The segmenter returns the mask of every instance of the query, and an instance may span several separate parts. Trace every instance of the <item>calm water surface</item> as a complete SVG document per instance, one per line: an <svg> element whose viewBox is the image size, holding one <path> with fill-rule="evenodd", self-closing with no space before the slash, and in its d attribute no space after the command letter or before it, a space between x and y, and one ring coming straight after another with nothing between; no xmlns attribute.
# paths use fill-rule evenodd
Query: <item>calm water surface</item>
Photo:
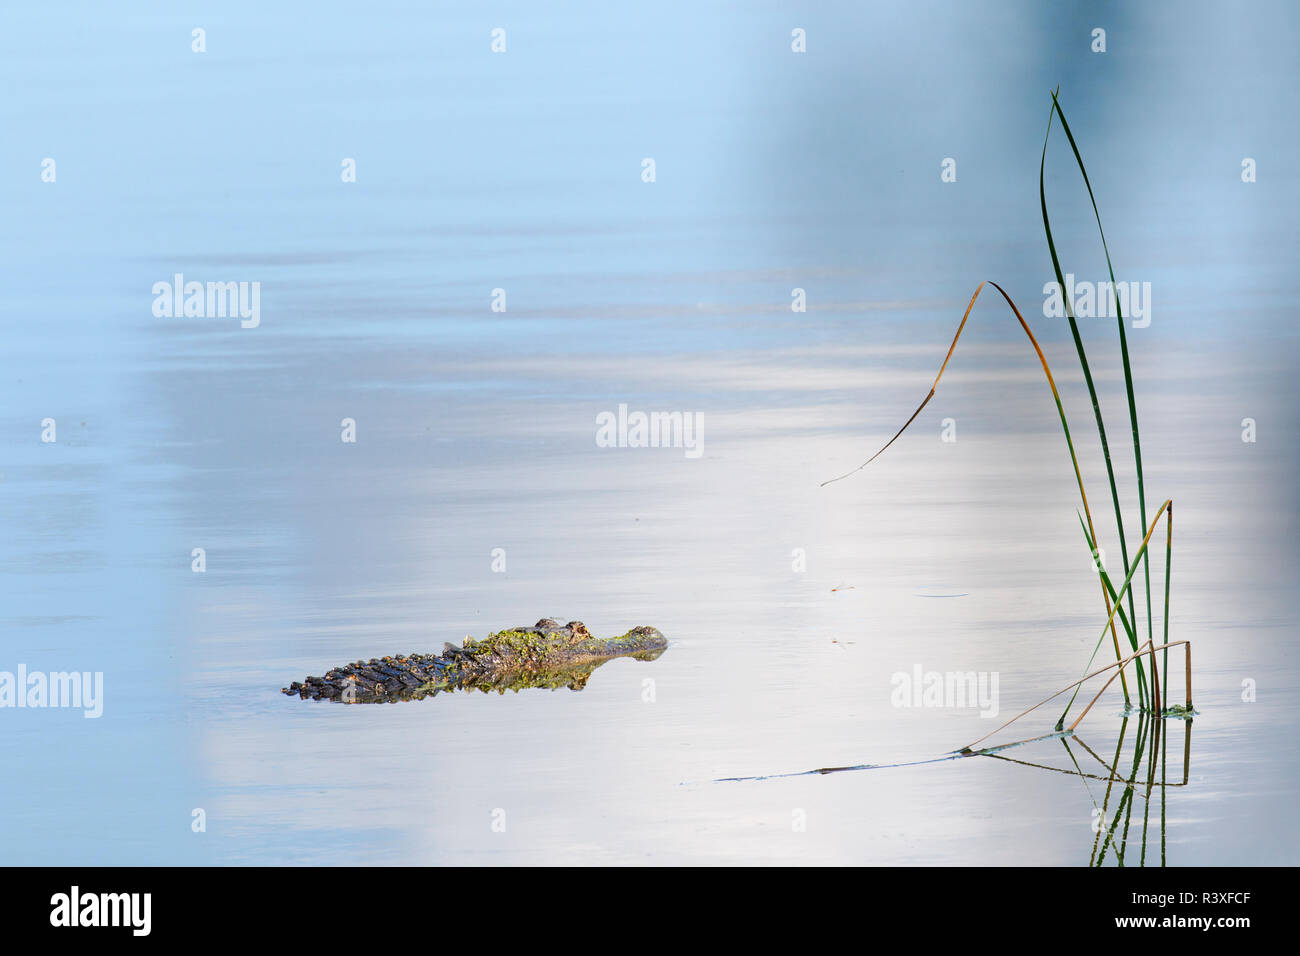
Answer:
<svg viewBox="0 0 1300 956"><path fill-rule="evenodd" d="M1300 769L1290 730L1297 715L1294 182L1276 174L1241 184L1240 157L1295 155L1295 131L1275 118L1296 87L1283 7L1225 27L1208 15L1114 14L1110 59L1091 58L1087 23L1025 4L1001 15L829 5L806 20L809 54L789 53L790 12L775 4L633 16L586 4L554 18L507 4L490 23L468 7L422 14L382 3L304 21L242 3L208 22L208 53L191 54L188 14L123 23L91 4L68 26L18 12L0 44L5 74L3 376L0 380L0 669L103 671L105 712L0 710L0 835L5 863L1090 863L1123 798L1103 763L1136 780L1125 863L1294 863L1300 840L1291 807ZM1057 83L1093 174L1119 272L1154 285L1151 326L1131 331L1150 505L1177 500L1171 636L1194 641L1196 721L1168 724L1163 786L1151 790L1113 692L1069 740L1047 739L1000 756L727 784L717 778L935 758L995 727L974 710L893 707L891 675L912 669L997 672L1002 720L1077 677L1102 626L1066 451L1034 354L992 298L981 305L935 400L886 456L850 481L818 487L874 452L923 398L974 284L995 277L1017 298L1055 363L1111 568L1119 564L1100 459L1066 329L1040 315L1047 260L1035 192L1048 86ZM342 707L281 696L287 682L361 656L424 650L546 616L582 620L601 636L651 623L673 642L656 662L610 661L580 693L458 694L398 706ZM262 323L153 317L151 287L179 271L196 280L260 281ZM705 450L597 448L595 417L620 406L701 414ZM1067 267L1096 280L1106 274L1077 179L1056 142L1047 178ZM1136 515L1113 322L1084 321L1132 524ZM1004 740L1049 732L1056 711L1026 717ZM491 55L489 30L506 25L510 52ZM940 159L958 158L958 183L939 184ZM339 182L342 157L357 158L358 182ZM39 181L44 156L58 160L56 184ZM793 288L806 289L809 312L790 312ZM58 442L39 441L45 417L57 419ZM339 441L343 418L357 422L357 443ZM492 289L507 290L507 312L490 311Z"/></svg>

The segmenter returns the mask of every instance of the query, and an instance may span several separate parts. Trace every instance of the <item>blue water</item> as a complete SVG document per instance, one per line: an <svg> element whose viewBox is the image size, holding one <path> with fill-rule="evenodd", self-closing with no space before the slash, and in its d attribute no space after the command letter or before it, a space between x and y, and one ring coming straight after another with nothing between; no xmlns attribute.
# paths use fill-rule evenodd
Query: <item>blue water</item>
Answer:
<svg viewBox="0 0 1300 956"><path fill-rule="evenodd" d="M936 400L875 470L821 490L885 441L924 395L975 284L995 278L1016 298L1058 371L1102 537L1118 549L1068 328L1042 316L1042 285L1052 278L1036 191L1043 134L1055 86L1088 164L1119 278L1152 283L1151 326L1131 331L1150 497L1178 501L1172 634L1194 640L1198 700L1189 786L1170 792L1169 863L1291 863L1300 844L1289 801L1300 775L1287 728L1296 717L1295 294L1296 11L1276 2L1229 15L1210 5L877 4L662 4L630 12L604 4L377 4L286 11L246 2L197 13L162 4L9 9L0 36L0 277L0 522L0 670L104 672L103 717L68 709L0 709L0 859L7 863L404 862L1089 862L1093 800L1077 778L977 761L721 786L712 779L934 757L992 728L971 711L893 708L889 675L913 667L999 671L1007 716L1077 677L1102 623L1074 513L1076 493L1051 402L1017 325L991 297L980 306ZM675 642L657 662L612 661L579 693L459 696L393 707L314 706L277 693L289 681L356 657L424 649L548 615L583 619L598 634L653 623ZM1061 259L1081 279L1106 277L1091 211L1060 129L1054 129L1045 182ZM596 447L594 416L619 405L702 414L706 453ZM179 273L191 280L260 282L262 320L154 317L152 286ZM1122 480L1131 477L1113 321L1083 318ZM1096 751L1115 748L1118 702L1097 710ZM357 443L339 441L344 417L357 422ZM807 30L807 53L791 52L793 28ZM934 440L950 416L959 441Z"/></svg>

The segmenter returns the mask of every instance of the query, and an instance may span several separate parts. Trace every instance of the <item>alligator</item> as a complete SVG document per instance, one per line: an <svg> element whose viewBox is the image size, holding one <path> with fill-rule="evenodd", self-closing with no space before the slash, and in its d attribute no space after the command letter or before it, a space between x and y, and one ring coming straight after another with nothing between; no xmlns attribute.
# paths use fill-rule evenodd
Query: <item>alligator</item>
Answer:
<svg viewBox="0 0 1300 956"><path fill-rule="evenodd" d="M534 688L582 690L594 669L612 658L629 657L639 660L654 660L665 651L668 642L655 627L637 626L623 635L605 639L594 638L583 623L575 620L563 626L546 617L533 626L500 631L480 641L467 638L462 647L446 643L441 654L390 656L346 664L282 689L283 694L348 703L378 703L414 700L458 690L504 691Z"/></svg>

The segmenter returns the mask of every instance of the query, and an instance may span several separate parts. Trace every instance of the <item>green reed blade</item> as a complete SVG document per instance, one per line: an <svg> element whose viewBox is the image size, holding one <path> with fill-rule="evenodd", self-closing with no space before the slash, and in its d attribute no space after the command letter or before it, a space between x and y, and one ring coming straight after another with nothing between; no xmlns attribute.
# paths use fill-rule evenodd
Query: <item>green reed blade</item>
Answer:
<svg viewBox="0 0 1300 956"><path fill-rule="evenodd" d="M1124 319L1117 292L1114 273L1095 197L1079 150L1054 91L1052 95L1054 107L1071 147L1084 180L1093 209L1105 255L1117 317L1121 354L1133 440L1141 526L1146 527L1147 522L1142 461L1137 410ZM1149 559L1143 559L1148 627L1148 639L1152 639L1152 609L1149 564Z"/></svg>
<svg viewBox="0 0 1300 956"><path fill-rule="evenodd" d="M1126 573L1130 567L1121 509L1115 475L1096 389L1082 340L1071 304L1065 294L1065 282L1050 226L1050 219L1047 208L1044 183L1046 151L1053 117L1056 109L1055 105L1049 115L1049 122L1040 162L1040 203L1045 232L1051 258L1071 332L1094 411L1115 513L1123 563ZM1132 619L1136 618L1132 595L1129 594L1129 612Z"/></svg>

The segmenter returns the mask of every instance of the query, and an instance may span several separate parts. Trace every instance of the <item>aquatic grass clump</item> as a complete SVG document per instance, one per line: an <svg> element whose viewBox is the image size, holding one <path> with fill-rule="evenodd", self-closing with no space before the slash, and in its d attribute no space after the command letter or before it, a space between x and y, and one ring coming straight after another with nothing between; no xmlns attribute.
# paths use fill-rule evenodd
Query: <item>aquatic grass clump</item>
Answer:
<svg viewBox="0 0 1300 956"><path fill-rule="evenodd" d="M1079 519L1086 545L1098 573L1107 618L1096 646L1084 667L1085 676L1054 694L1048 701L1070 689L1074 691L1055 727L1060 732L1083 683L1113 667L1116 671L1071 726L1071 731L1118 675L1127 709L1133 707L1125 669L1130 662L1134 665L1139 713L1181 718L1192 714L1190 642L1169 640L1169 606L1173 516L1173 501L1167 498L1148 524L1140 436L1134 386L1123 313L1097 204L1082 157L1059 102L1058 91L1054 91L1040 164L1039 191L1044 231L1058 288L1065 289L1065 280L1052 233L1044 183L1047 148L1054 119L1059 118L1089 195L1104 251L1117 321L1136 471L1138 519L1145 535L1130 560L1120 496L1103 416L1090 364L1069 297L1062 295L1067 320L1093 410L1115 516L1124 573L1122 584L1117 589L1099 559L1098 539L1066 413L1046 356L1021 312L1006 291L995 282L981 282L973 294L928 394L909 418L888 442L858 468L822 484L836 482L866 468L898 439L932 399L985 284L994 286L1017 318L1036 353L1053 396L1074 471L1082 508ZM1148 548L1162 516L1166 522L1165 578L1162 639L1158 645L1154 636ZM1161 674L1168 675L1168 650L1175 646L1186 646L1186 707L1162 709ZM1140 565L1145 592L1146 640L1140 644L1132 583ZM1106 667L1088 673L1108 632L1111 636L1116 661ZM1121 652L1116 619L1128 642L1128 655ZM1008 724L1042 705L1044 701L1013 719ZM1158 664L1156 652L1163 651L1163 661Z"/></svg>

